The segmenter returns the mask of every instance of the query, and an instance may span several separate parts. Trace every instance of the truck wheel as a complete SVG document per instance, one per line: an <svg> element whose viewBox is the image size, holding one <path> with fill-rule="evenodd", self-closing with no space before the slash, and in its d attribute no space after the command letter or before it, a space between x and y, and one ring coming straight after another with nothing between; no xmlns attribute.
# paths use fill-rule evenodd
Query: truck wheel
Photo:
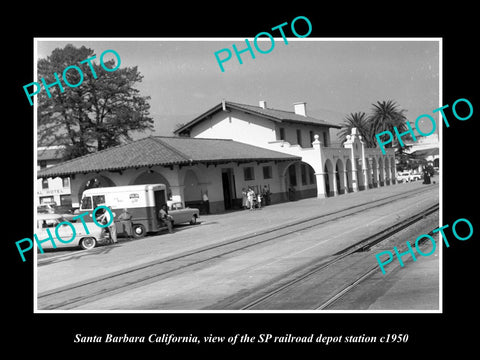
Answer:
<svg viewBox="0 0 480 360"><path fill-rule="evenodd" d="M80 245L82 249L87 250L94 248L96 245L96 239L92 237L86 237L81 240Z"/></svg>
<svg viewBox="0 0 480 360"><path fill-rule="evenodd" d="M196 223L197 217L194 215L193 215L190 221L190 224L193 225Z"/></svg>
<svg viewBox="0 0 480 360"><path fill-rule="evenodd" d="M133 234L135 238L141 238L145 236L146 232L146 231L145 227L141 224L134 224L133 227Z"/></svg>

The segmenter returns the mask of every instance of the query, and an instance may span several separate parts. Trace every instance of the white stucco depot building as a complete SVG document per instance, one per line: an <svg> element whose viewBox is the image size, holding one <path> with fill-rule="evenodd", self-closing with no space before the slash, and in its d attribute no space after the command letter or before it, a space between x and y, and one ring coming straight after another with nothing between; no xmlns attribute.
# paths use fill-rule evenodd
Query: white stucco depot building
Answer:
<svg viewBox="0 0 480 360"><path fill-rule="evenodd" d="M330 128L341 128L337 125L308 116L305 102L294 103L293 111L287 111L267 108L266 101L260 101L258 106L254 106L223 101L221 103L175 131L177 135L195 138L228 138L240 142L254 145L300 157L302 160L289 164L282 175L283 187L285 192L293 185L301 197L313 196L322 197L331 196L395 183L395 160L394 149L387 149L387 154L383 156L379 148L366 148L364 143L354 130L342 147L331 147ZM304 180L313 174L315 179L315 185Z"/></svg>
<svg viewBox="0 0 480 360"><path fill-rule="evenodd" d="M291 111L268 108L266 101L260 101L258 106L222 101L176 130L173 137L152 136L61 163L55 166L39 170L37 178L70 177L72 205L77 207L84 189L94 186L112 186L155 183L166 183L171 198L193 207L202 207L204 195L209 199L211 212L216 213L241 206L243 189L251 186L257 193L266 187L270 190L272 203L276 203L295 198L336 196L342 194L393 184L395 180L395 160L394 149L387 149L387 154L383 155L379 148L367 148L354 128L342 147L331 147L330 130L341 126L308 116L305 103L295 103Z"/></svg>

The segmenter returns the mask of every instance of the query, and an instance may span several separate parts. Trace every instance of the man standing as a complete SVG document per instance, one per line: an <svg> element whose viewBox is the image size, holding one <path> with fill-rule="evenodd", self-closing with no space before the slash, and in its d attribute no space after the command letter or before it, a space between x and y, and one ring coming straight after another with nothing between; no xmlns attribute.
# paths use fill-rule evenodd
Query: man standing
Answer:
<svg viewBox="0 0 480 360"><path fill-rule="evenodd" d="M123 212L119 215L118 220L120 220L120 222L122 226L122 232L124 232L127 236L130 241L132 237L132 223L131 218L132 220L132 215L128 212L127 208L124 208Z"/></svg>
<svg viewBox="0 0 480 360"><path fill-rule="evenodd" d="M264 187L262 193L265 205L269 205L270 203L270 192L268 187L266 186L268 185L264 185Z"/></svg>

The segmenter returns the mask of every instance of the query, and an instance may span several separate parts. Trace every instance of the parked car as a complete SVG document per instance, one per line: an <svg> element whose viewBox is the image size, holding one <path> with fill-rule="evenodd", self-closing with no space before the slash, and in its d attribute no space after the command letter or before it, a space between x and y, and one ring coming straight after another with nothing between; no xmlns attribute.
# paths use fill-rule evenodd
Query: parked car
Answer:
<svg viewBox="0 0 480 360"><path fill-rule="evenodd" d="M186 207L184 209L182 202L174 202L168 201L167 203L169 211L167 212L171 215L173 219L173 224L178 224L188 222L192 225L196 223L197 219L199 216L199 209Z"/></svg>
<svg viewBox="0 0 480 360"><path fill-rule="evenodd" d="M40 241L49 238L47 231L48 228L57 248L80 247L86 250L91 249L98 245L104 244L109 241L109 237L101 230L104 230L92 222L87 222L86 224L89 231L88 235L82 222L77 222L71 223L75 229L76 235L72 242L64 243L58 240L55 233L55 229L57 225L63 222L71 222L60 214L37 214L37 228L35 233ZM58 228L58 235L66 241L72 238L73 232L70 225L65 224ZM40 246L44 249L53 249L54 247L51 241L44 241Z"/></svg>
<svg viewBox="0 0 480 360"><path fill-rule="evenodd" d="M41 204L37 206L37 213L40 214L51 214L55 213L55 209L54 205L47 203L43 204Z"/></svg>
<svg viewBox="0 0 480 360"><path fill-rule="evenodd" d="M410 180L410 174L408 172L404 171L405 172L398 172L397 175L397 182L409 182Z"/></svg>
<svg viewBox="0 0 480 360"><path fill-rule="evenodd" d="M421 180L423 176L421 175L423 174L413 173L409 175L411 176L410 177L411 181Z"/></svg>
<svg viewBox="0 0 480 360"><path fill-rule="evenodd" d="M422 178L422 174L415 173L411 173L407 171L402 171L404 172L398 172L397 175L397 182L409 182L419 180L423 179Z"/></svg>

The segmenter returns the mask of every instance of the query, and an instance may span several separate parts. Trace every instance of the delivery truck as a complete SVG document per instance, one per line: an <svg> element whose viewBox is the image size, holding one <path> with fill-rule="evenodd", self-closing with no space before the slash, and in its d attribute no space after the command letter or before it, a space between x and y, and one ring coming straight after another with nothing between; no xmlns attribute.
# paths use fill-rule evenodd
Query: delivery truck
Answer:
<svg viewBox="0 0 480 360"><path fill-rule="evenodd" d="M158 214L162 206L167 203L167 190L165 184L146 184L144 185L136 185L92 188L88 189L83 192L81 201L80 212L92 212L97 206L102 205L109 206L114 214L115 220L126 209L131 215L133 235L136 239L144 236L148 233L158 232L166 228L165 224L158 219ZM121 233L122 228L117 226L117 233ZM91 216L89 220L93 221Z"/></svg>

